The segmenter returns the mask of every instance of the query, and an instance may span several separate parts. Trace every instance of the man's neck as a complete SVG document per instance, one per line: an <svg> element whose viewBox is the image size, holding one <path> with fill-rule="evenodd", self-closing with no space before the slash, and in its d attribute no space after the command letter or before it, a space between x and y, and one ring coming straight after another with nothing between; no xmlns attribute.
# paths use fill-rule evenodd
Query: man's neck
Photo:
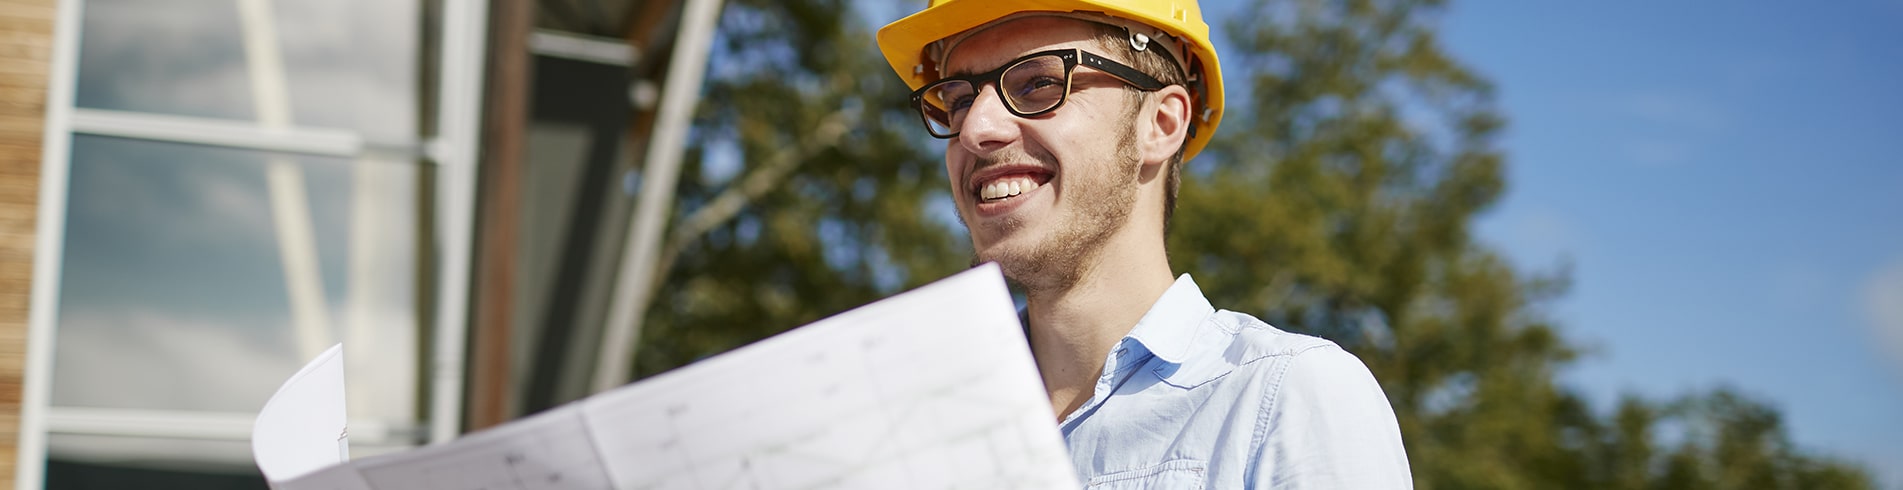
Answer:
<svg viewBox="0 0 1903 490"><path fill-rule="evenodd" d="M1090 399L1108 353L1164 293L1174 281L1160 243L1118 247L1114 240L1094 258L1076 283L1065 289L1028 292L1027 305L1031 346L1056 414L1061 419Z"/></svg>

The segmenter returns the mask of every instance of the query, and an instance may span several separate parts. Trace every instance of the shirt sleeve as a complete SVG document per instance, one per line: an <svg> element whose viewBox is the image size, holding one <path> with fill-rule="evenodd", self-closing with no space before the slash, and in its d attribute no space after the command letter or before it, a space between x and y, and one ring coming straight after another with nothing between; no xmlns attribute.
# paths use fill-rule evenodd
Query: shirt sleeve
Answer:
<svg viewBox="0 0 1903 490"><path fill-rule="evenodd" d="M1304 350L1288 362L1267 391L1256 433L1261 435L1257 460L1252 463L1249 487L1257 489L1412 489L1410 470L1395 417L1388 400L1366 366L1357 357L1331 344Z"/></svg>

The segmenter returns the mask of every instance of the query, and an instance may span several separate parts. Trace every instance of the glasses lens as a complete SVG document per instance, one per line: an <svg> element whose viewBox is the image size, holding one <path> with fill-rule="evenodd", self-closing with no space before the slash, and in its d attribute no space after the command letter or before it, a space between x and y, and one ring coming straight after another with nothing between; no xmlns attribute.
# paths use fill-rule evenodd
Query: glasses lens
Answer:
<svg viewBox="0 0 1903 490"><path fill-rule="evenodd" d="M1026 114L1035 114L1052 109L1061 103L1068 92L1068 80L1063 59L1055 54L1027 59L1008 69L1001 76L1000 89L1018 112Z"/></svg>
<svg viewBox="0 0 1903 490"><path fill-rule="evenodd" d="M943 80L926 88L921 95L920 108L928 127L935 136L946 137L956 133L956 129L960 126L963 118L975 95L975 90L969 82L962 80Z"/></svg>
<svg viewBox="0 0 1903 490"><path fill-rule="evenodd" d="M947 138L953 136L956 131L950 124L948 119L943 111L928 105L921 107L921 113L923 121L932 135L941 138Z"/></svg>

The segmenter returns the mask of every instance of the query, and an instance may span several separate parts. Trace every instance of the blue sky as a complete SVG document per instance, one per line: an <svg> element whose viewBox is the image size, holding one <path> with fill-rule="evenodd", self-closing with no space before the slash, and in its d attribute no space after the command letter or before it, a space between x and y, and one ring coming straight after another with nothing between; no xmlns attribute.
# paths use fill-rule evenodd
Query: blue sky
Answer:
<svg viewBox="0 0 1903 490"><path fill-rule="evenodd" d="M1553 307L1572 339L1597 347L1564 378L1603 406L1626 392L1658 397L1728 385L1780 408L1796 442L1807 448L1863 461L1893 488L1903 488L1903 298L1903 158L1897 156L1903 125L1903 1L1748 2L1456 3L1441 20L1443 42L1452 54L1497 84L1500 105L1512 122L1502 141L1510 162L1508 195L1481 223L1480 234L1526 268L1548 268L1564 260L1573 263L1574 289Z"/></svg>

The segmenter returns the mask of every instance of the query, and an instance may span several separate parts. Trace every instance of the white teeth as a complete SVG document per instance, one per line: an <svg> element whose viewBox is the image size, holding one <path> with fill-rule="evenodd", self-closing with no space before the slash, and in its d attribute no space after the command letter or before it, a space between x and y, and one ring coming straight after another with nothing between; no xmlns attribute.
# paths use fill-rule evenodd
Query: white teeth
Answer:
<svg viewBox="0 0 1903 490"><path fill-rule="evenodd" d="M982 200L992 201L1015 196L1035 189L1040 186L1037 182L1028 178L1018 177L1012 177L991 182L986 184L980 189L979 196Z"/></svg>

